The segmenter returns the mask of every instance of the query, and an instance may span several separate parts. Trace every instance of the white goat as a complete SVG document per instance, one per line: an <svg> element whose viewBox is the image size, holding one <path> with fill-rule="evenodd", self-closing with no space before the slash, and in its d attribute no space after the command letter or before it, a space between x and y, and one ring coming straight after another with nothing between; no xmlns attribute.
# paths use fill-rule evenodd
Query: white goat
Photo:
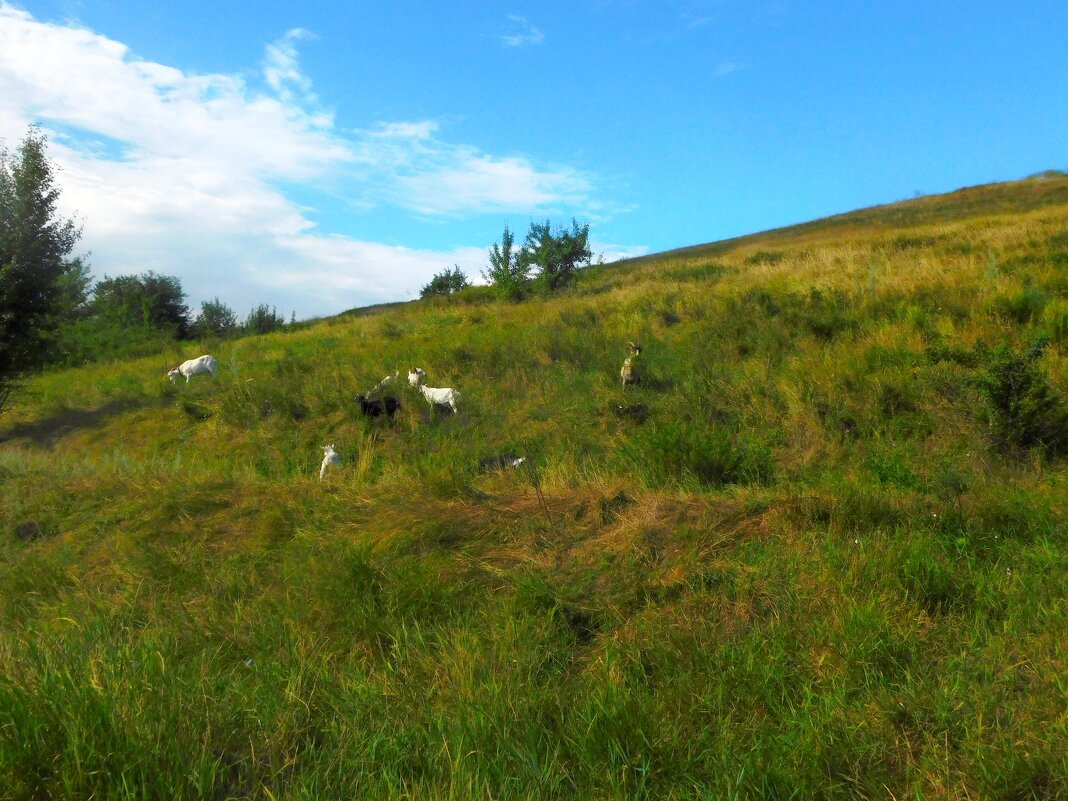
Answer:
<svg viewBox="0 0 1068 801"><path fill-rule="evenodd" d="M201 357L185 361L180 365L167 373L172 383L180 375L185 377L187 384L192 376L209 373L214 377L216 373L216 368L218 363L216 358L210 355L202 355Z"/></svg>
<svg viewBox="0 0 1068 801"><path fill-rule="evenodd" d="M637 385L641 383L641 372L638 366L633 363L635 356L627 356L624 362L620 372L624 391L627 384L632 384Z"/></svg>
<svg viewBox="0 0 1068 801"><path fill-rule="evenodd" d="M323 447L324 455L320 469L319 480L322 481L326 473L328 465L341 465L340 457L334 449L334 443Z"/></svg>
<svg viewBox="0 0 1068 801"><path fill-rule="evenodd" d="M408 382L413 387L419 387L422 380L425 379L426 374L423 369L418 367L408 372Z"/></svg>
<svg viewBox="0 0 1068 801"><path fill-rule="evenodd" d="M387 375L367 393L367 397L374 398L383 390L387 387L395 383L399 378L399 370L392 375Z"/></svg>
<svg viewBox="0 0 1068 801"><path fill-rule="evenodd" d="M459 392L451 388L435 388L419 385L419 389L428 402L433 406L444 406L448 405L454 413L458 412L457 402L459 398Z"/></svg>

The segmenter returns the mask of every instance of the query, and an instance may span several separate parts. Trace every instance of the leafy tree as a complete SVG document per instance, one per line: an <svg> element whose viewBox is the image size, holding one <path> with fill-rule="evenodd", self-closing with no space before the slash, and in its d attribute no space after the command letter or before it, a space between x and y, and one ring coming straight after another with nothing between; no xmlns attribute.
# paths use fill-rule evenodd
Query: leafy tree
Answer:
<svg viewBox="0 0 1068 801"><path fill-rule="evenodd" d="M58 296L53 308L53 315L58 325L73 319L81 319L89 315L90 309L89 301L93 282L89 267L81 257L77 257L67 262L67 268L60 277L58 284Z"/></svg>
<svg viewBox="0 0 1068 801"><path fill-rule="evenodd" d="M483 276L497 291L499 296L512 300L519 300L527 293L529 284L529 261L524 257L523 250L514 250L514 236L506 224L500 245L494 243L489 252L489 268L483 272Z"/></svg>
<svg viewBox="0 0 1068 801"><path fill-rule="evenodd" d="M233 310L216 297L212 300L202 302L201 311L194 325L194 329L199 336L225 336L233 333L237 330L238 324L237 317Z"/></svg>
<svg viewBox="0 0 1068 801"><path fill-rule="evenodd" d="M177 277L161 275L150 271L138 276L121 276L102 280L96 285L92 305L93 314L128 326L142 326L173 337L184 338L190 333L190 312L184 301L185 294Z"/></svg>
<svg viewBox="0 0 1068 801"><path fill-rule="evenodd" d="M57 325L60 312L68 300L75 307L84 301L85 284L80 282L80 276L88 277L84 262L69 258L82 232L74 220L61 218L57 209L60 189L55 180L56 169L46 156L47 137L37 128L32 126L14 153L0 147L0 409L17 374L46 361L47 341Z"/></svg>
<svg viewBox="0 0 1068 801"><path fill-rule="evenodd" d="M447 296L471 285L469 281L457 264L452 269L448 268L434 275L430 282L421 289L420 297L425 298L435 296Z"/></svg>
<svg viewBox="0 0 1068 801"><path fill-rule="evenodd" d="M269 307L264 303L252 309L244 324L245 330L253 334L266 334L284 328L286 324L284 314L278 314L276 307Z"/></svg>
<svg viewBox="0 0 1068 801"><path fill-rule="evenodd" d="M589 223L581 226L573 218L570 230L560 227L554 229L548 219L543 223L532 222L524 244L522 257L538 270L536 281L545 293L557 291L572 282L576 271L579 267L588 265L593 255L588 243L589 233Z"/></svg>

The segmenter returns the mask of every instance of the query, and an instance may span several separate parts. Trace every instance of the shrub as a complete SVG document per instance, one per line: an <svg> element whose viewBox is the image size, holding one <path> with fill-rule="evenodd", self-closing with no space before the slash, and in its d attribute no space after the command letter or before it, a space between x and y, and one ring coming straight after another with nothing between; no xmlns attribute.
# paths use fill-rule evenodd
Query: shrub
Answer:
<svg viewBox="0 0 1068 801"><path fill-rule="evenodd" d="M543 292L548 293L562 289L574 281L576 271L580 266L589 266L592 253L588 243L589 233L589 224L581 225L573 218L571 229L552 227L548 219L543 223L531 223L520 257L538 268L537 281Z"/></svg>
<svg viewBox="0 0 1068 801"><path fill-rule="evenodd" d="M469 281L457 264L452 268L447 268L441 272L434 275L430 282L421 289L420 294L421 298L440 296L448 296L470 286Z"/></svg>
<svg viewBox="0 0 1068 801"><path fill-rule="evenodd" d="M900 455L891 451L878 451L869 455L867 462L868 468L880 483L896 487L903 490L917 490L920 485L920 480L910 466L903 461Z"/></svg>
<svg viewBox="0 0 1068 801"><path fill-rule="evenodd" d="M529 287L529 262L525 259L523 251L514 249L514 235L506 224L503 232L501 244L493 243L488 255L489 267L483 273L483 277L495 290L499 298L518 302L527 294Z"/></svg>
<svg viewBox="0 0 1068 801"><path fill-rule="evenodd" d="M279 314L274 306L269 308L266 304L261 304L251 310L244 324L245 331L252 334L265 334L284 328L286 324L284 314Z"/></svg>
<svg viewBox="0 0 1068 801"><path fill-rule="evenodd" d="M1023 353L1017 353L1005 346L984 354L982 373L979 378L979 387L991 405L999 435L1004 443L1024 447L1040 446L1054 453L1068 452L1068 409L1054 391L1037 363L1049 340L1042 336Z"/></svg>
<svg viewBox="0 0 1068 801"><path fill-rule="evenodd" d="M194 332L201 337L208 337L212 336L221 337L234 333L237 329L238 323L236 314L224 303L217 297L212 300L202 302L201 310L194 325Z"/></svg>
<svg viewBox="0 0 1068 801"><path fill-rule="evenodd" d="M805 305L806 318L805 322L808 329L819 338L825 340L832 340L841 333L854 327L856 323L848 298L840 290L825 294L817 289L811 289Z"/></svg>
<svg viewBox="0 0 1068 801"><path fill-rule="evenodd" d="M185 303L185 293L178 277L162 275L149 271L141 275L106 278L96 284L91 309L93 316L117 322L124 326L150 328L169 338L186 338L190 328L189 310Z"/></svg>

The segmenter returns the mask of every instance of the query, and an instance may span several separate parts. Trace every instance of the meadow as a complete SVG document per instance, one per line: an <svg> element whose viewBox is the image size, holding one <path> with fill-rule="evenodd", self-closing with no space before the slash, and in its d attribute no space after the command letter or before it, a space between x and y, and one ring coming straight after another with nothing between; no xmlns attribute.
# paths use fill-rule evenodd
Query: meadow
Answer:
<svg viewBox="0 0 1068 801"><path fill-rule="evenodd" d="M322 320L286 333L192 344L161 354L34 375L0 421L0 798L11 799L713 799L1056 799L1068 793L1068 177L1053 175L869 209L800 226L584 270L567 293L513 304L494 301L486 289ZM460 414L436 414L405 385L395 424L363 419L353 398L390 372L423 366L431 384L461 391ZM220 375L170 385L164 371L205 351L219 357ZM643 385L624 389L618 375L628 340L642 343ZM522 469L479 474L479 459L508 451L529 457ZM318 482L321 445L336 443L343 466ZM15 535L30 520L37 536Z"/></svg>

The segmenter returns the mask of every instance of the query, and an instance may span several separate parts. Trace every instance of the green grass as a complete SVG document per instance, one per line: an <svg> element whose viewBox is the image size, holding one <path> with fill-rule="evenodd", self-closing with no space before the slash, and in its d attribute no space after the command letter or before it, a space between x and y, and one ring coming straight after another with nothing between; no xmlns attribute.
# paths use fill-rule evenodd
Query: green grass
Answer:
<svg viewBox="0 0 1068 801"><path fill-rule="evenodd" d="M1057 176L927 198L728 242L583 271L565 296L497 305L479 287L450 298L342 315L288 332L222 343L219 378L169 385L163 371L202 346L33 377L5 415L0 432L0 798L230 799L409 798L575 799L842 798L1050 799L1068 796L1067 477L1063 447L1068 361L1064 332L1068 179ZM395 424L363 420L352 397L390 372L424 366L432 384L461 390L461 414L437 416L407 388ZM480 476L478 459L507 451L531 456L532 469ZM622 388L618 372L629 340L642 342L643 386ZM318 483L321 444L336 443L343 466ZM618 406L641 403L647 420L617 415ZM23 542L15 528L36 521L42 536Z"/></svg>

